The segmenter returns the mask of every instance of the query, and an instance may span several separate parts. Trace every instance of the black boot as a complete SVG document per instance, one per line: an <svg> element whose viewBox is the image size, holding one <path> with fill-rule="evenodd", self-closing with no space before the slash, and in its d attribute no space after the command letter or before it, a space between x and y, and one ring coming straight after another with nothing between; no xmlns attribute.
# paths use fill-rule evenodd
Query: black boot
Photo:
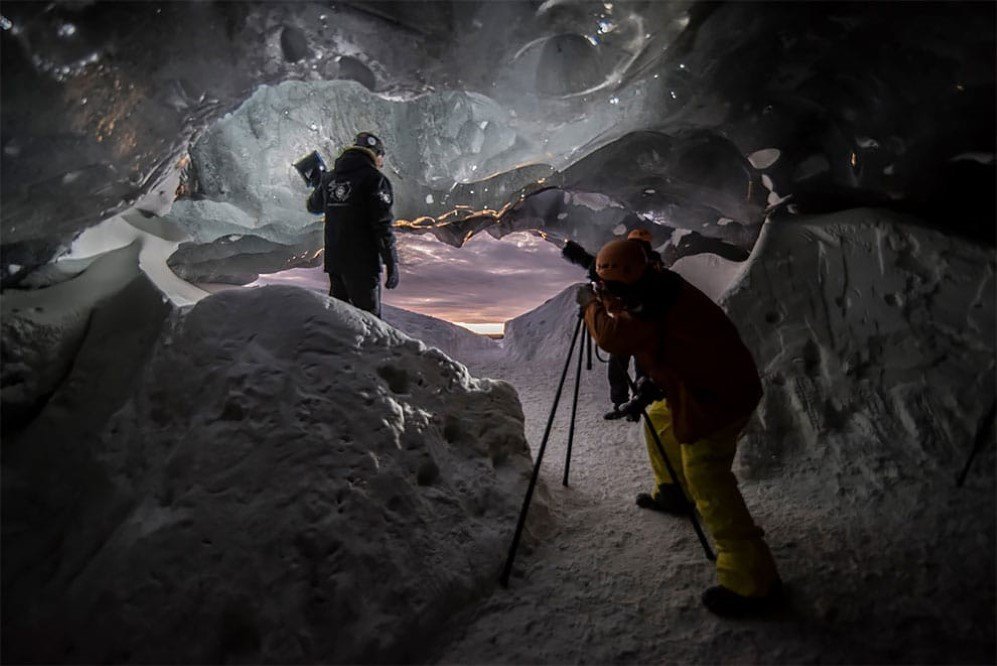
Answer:
<svg viewBox="0 0 997 666"><path fill-rule="evenodd" d="M603 417L606 420L617 420L626 416L627 416L624 412L620 411L620 404L614 404L613 410L604 414Z"/></svg>
<svg viewBox="0 0 997 666"><path fill-rule="evenodd" d="M611 411L604 414L603 417L606 420L617 420L623 418L630 422L636 422L640 420L640 413L626 413L619 408L623 405L614 405L614 409Z"/></svg>
<svg viewBox="0 0 997 666"><path fill-rule="evenodd" d="M723 586L716 586L708 588L702 595L702 602L709 611L721 617L741 617L766 613L775 609L782 603L783 594L781 581L777 580L770 589L768 594L762 597L748 597L738 594Z"/></svg>
<svg viewBox="0 0 997 666"><path fill-rule="evenodd" d="M641 493L636 496L636 503L638 507L676 515L688 515L688 504L680 488L675 484L661 484L653 496L647 493Z"/></svg>

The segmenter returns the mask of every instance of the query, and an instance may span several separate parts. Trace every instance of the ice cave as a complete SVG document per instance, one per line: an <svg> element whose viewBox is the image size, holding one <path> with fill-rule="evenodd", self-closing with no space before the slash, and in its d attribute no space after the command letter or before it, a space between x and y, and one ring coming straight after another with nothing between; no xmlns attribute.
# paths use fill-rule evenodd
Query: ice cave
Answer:
<svg viewBox="0 0 997 666"><path fill-rule="evenodd" d="M4 663L766 663L993 663L997 653L995 481L995 80L997 5L991 2L886 3L514 0L261 2L52 0L0 4L0 282L1 656ZM782 576L779 603L758 614L724 618L700 602L717 575L688 518L639 508L633 498L655 484L641 422L603 418L611 402L604 354L583 331L576 299L590 276L560 256L569 240L593 253L637 229L647 230L664 266L723 309L756 364L763 394L738 440L732 472ZM309 188L293 164L314 149L330 164L364 130L383 139L401 283L384 293L382 318L328 295L324 217L306 211Z"/></svg>

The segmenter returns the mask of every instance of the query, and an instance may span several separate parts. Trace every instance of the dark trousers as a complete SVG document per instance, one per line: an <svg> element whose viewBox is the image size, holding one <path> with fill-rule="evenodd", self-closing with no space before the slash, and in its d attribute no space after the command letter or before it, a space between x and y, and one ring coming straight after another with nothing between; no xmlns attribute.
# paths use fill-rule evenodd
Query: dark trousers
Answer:
<svg viewBox="0 0 997 666"><path fill-rule="evenodd" d="M368 276L354 276L330 272L328 273L330 281L329 295L375 315L381 318L381 289L378 275Z"/></svg>
<svg viewBox="0 0 997 666"><path fill-rule="evenodd" d="M618 405L628 402L630 398L630 388L627 379L631 357L628 355L610 355L608 366L608 377L610 385L610 393L611 401L614 405ZM638 365L634 362L635 370L634 381L645 375Z"/></svg>

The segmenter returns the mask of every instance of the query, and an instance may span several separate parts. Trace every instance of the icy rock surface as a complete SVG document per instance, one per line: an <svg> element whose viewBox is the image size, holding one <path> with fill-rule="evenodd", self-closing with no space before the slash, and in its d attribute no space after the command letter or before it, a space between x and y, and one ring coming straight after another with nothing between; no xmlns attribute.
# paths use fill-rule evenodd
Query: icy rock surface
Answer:
<svg viewBox="0 0 997 666"><path fill-rule="evenodd" d="M635 122L620 123L606 114L570 120L553 136L540 123L517 120L501 102L474 93L433 93L405 101L380 98L352 82L292 82L260 87L243 105L211 126L191 149L190 177L194 196L177 201L163 221L186 232L190 239L170 260L171 268L190 280L246 283L257 274L310 264L322 245L314 236L318 218L304 211L303 200L310 193L290 164L315 148L331 163L352 140L358 128L375 128L389 147L385 170L393 184L399 231L431 231L439 240L458 247L482 230L499 237L514 231L540 230L557 238L572 238L593 249L637 226L656 228L660 246L678 229L692 231L670 249L669 260L707 250L742 259L751 249L767 203L761 176L730 141L706 131L683 131L672 136L652 130L624 134L567 167L563 158L605 131L617 136ZM266 252L224 240L230 237L275 244ZM197 245L211 244L202 257ZM546 161L563 164L559 170Z"/></svg>
<svg viewBox="0 0 997 666"><path fill-rule="evenodd" d="M512 168L524 152L505 154L517 142L517 133L508 127L508 112L482 95L462 92L433 93L408 101L391 100L371 94L354 81L309 82L291 81L274 86L261 86L237 110L214 123L191 149L201 193L210 202L178 201L170 216L201 237L231 233L232 225L246 227L271 240L286 240L286 235L317 219L304 210L304 200L310 192L291 163L313 150L319 150L329 167L360 130L376 131L389 149L385 171L392 181L395 196L394 211L398 217L412 217L425 209L426 192L435 190L442 205L446 190L458 181ZM221 209L211 216L205 207ZM268 232L257 228L272 225Z"/></svg>
<svg viewBox="0 0 997 666"><path fill-rule="evenodd" d="M417 657L426 637L457 609L491 589L504 556L530 466L521 409L511 385L472 378L464 367L373 317L325 297L289 286L216 293L171 322L128 400L85 449L72 448L50 418L42 439L29 429L20 444L36 441L32 457L48 465L7 465L6 504L35 496L38 506L65 507L48 517L49 533L64 534L53 551L31 538L5 549L5 608L19 607L18 617L5 616L6 656L56 661L313 662L405 661ZM37 484L44 475L66 476L62 485ZM43 627L44 641L29 628Z"/></svg>
<svg viewBox="0 0 997 666"><path fill-rule="evenodd" d="M486 96L502 107L507 123L488 123L461 111L419 141L435 157L435 174L457 172L474 181L513 131L529 138L512 146L560 169L629 132L650 129L671 135L694 128L725 138L745 156L778 149L778 161L758 161L771 182L771 203L790 197L801 213L819 213L862 205L890 206L924 215L931 224L992 243L994 156L994 7L988 3L898 4L886 8L865 4L541 3L442 2L436 3L174 3L67 3L10 3L4 12L3 145L2 281L12 284L56 255L81 231L162 187L164 176L200 131L250 97L259 87L287 80L328 85L335 77L381 96L353 109L354 120L374 119L385 102L407 100L406 127L418 127L427 108L417 95L427 93L448 107L447 93ZM455 136L471 153L450 151Z"/></svg>
<svg viewBox="0 0 997 666"><path fill-rule="evenodd" d="M394 186L394 214L402 220L437 217L428 227L443 241L458 246L483 229L498 237L515 230L539 229L597 246L612 238L618 226L661 225L663 238L677 228L697 230L748 251L755 238L765 202L760 177L731 142L707 132L686 132L672 136L652 131L630 132L560 171L542 161L554 161L612 126L614 135L633 123L619 125L610 117L568 122L555 136L545 132L541 124L516 121L501 104L477 93L432 93L404 102L374 96L355 83L338 81L316 83L286 82L277 86L261 86L242 106L210 127L190 151L197 197L177 201L165 219L188 232L193 243L210 243L227 235L250 234L281 245L300 244L317 219L304 210L303 199L310 193L290 164L315 148L331 163L352 140L358 128L375 128L390 149L385 169ZM187 256L175 256L172 264L187 272L207 272L205 267L186 267ZM504 215L492 213L465 220L463 216L476 211L498 211L508 204L513 207ZM445 216L456 209L464 211L454 219ZM738 224L718 226L721 217ZM223 248L237 257L238 246Z"/></svg>

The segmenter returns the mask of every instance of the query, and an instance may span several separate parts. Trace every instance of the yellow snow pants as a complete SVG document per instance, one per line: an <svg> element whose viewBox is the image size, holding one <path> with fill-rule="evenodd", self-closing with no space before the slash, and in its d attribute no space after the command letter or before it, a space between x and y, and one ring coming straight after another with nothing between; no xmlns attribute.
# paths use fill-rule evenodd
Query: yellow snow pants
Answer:
<svg viewBox="0 0 997 666"><path fill-rule="evenodd" d="M718 583L742 596L755 597L766 595L779 576L771 553L763 538L765 532L754 523L739 490L737 480L731 470L737 439L747 420L741 420L693 443L678 443L673 430L672 415L666 400L652 403L647 412L682 486L694 502L706 530L715 542ZM645 423L644 436L657 485L674 483Z"/></svg>

